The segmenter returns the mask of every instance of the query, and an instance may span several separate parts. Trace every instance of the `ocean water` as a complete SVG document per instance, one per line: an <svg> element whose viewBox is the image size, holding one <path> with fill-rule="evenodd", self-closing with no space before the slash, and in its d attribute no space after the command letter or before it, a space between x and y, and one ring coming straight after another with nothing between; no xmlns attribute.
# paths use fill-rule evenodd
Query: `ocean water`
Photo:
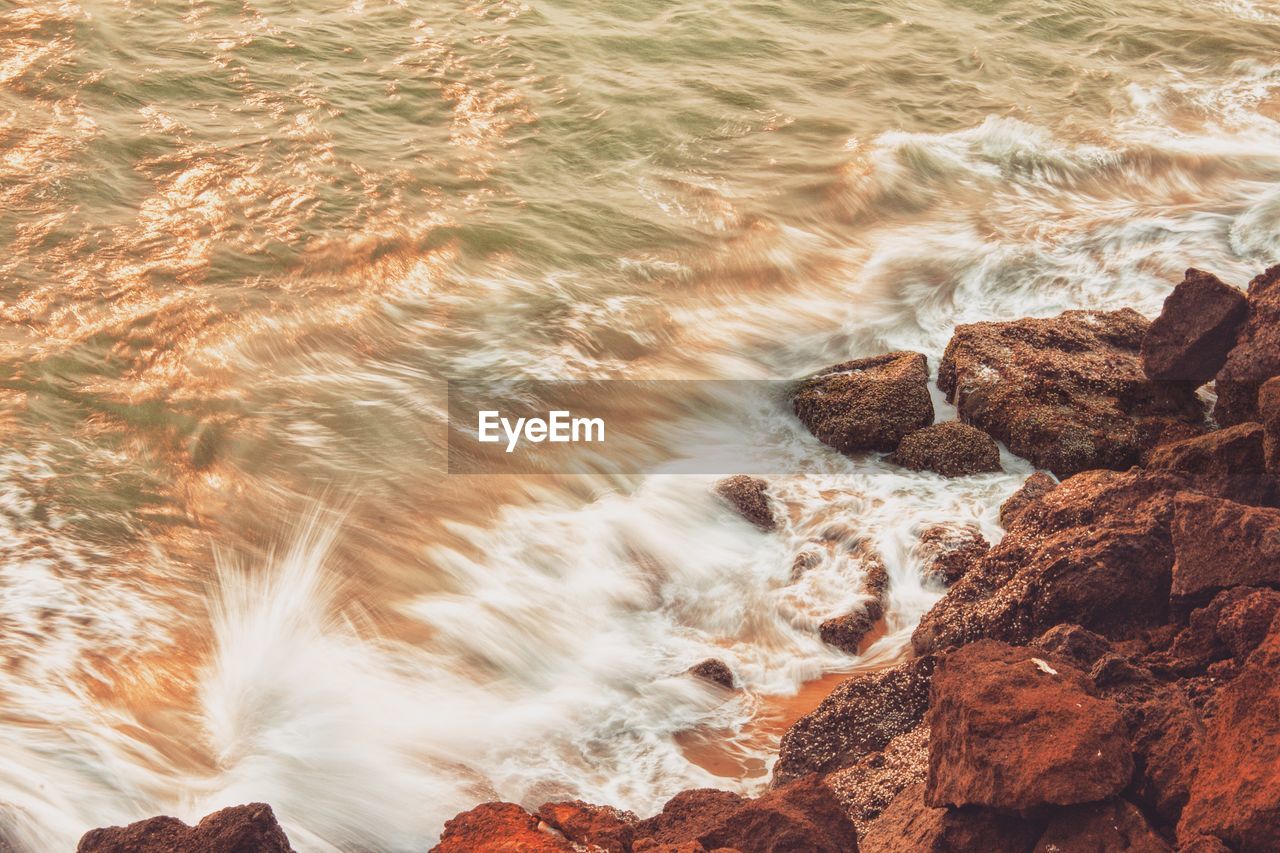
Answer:
<svg viewBox="0 0 1280 853"><path fill-rule="evenodd" d="M422 851L454 813L493 797L531 804L571 796L648 812L686 786L757 790L765 784L778 730L763 723L813 678L892 661L940 590L922 578L914 537L929 522L972 522L997 539L996 507L1032 469L1005 453L1005 472L950 481L828 452L785 414L760 414L759 441L791 451L805 468L772 483L785 519L777 534L759 533L708 494L713 477L667 475L452 478L443 474L447 379L786 379L852 357L911 347L937 361L955 323L1129 305L1151 315L1187 266L1205 267L1238 286L1280 255L1280 2L1238 0L789 2L550 0L544 2L9 0L0 9L0 838L20 851L70 850L84 830L168 812L190 821L227 804L268 801L300 851ZM879 552L892 574L889 632L859 659L821 645L816 624L858 604L856 540ZM712 654L731 663L745 689L727 701L679 674ZM688 411L649 412L652 441L690 426ZM796 554L820 552L816 568L791 581ZM691 733L718 744L716 762L688 746Z"/></svg>

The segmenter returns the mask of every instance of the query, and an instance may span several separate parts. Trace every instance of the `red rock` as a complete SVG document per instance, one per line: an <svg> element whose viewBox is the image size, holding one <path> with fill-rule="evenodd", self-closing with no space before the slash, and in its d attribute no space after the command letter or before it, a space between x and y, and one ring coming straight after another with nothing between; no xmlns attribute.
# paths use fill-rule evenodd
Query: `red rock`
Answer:
<svg viewBox="0 0 1280 853"><path fill-rule="evenodd" d="M1070 661L1081 669L1091 669L1094 664L1111 650L1112 646L1105 638L1078 625L1062 624L1049 629L1034 641L1032 645L1054 656Z"/></svg>
<svg viewBox="0 0 1280 853"><path fill-rule="evenodd" d="M659 815L633 826L633 851L648 850L650 845L697 843L708 850L727 848L745 853L772 853L776 851L813 851L817 853L855 853L858 849L855 829L832 792L815 776L810 776L747 801L729 793L703 790L682 792L667 804Z"/></svg>
<svg viewBox="0 0 1280 853"><path fill-rule="evenodd" d="M1259 424L1246 423L1187 439L1158 446L1148 454L1144 466L1149 469L1183 472L1190 475L1189 486L1196 491L1245 503L1260 504L1271 502L1275 497L1275 481L1265 470L1263 430Z"/></svg>
<svg viewBox="0 0 1280 853"><path fill-rule="evenodd" d="M1042 831L1042 823L984 809L968 808L962 809L934 808L926 804L923 785L914 785L903 790L876 820L872 822L860 840L860 849L865 853L978 853L1029 853Z"/></svg>
<svg viewBox="0 0 1280 853"><path fill-rule="evenodd" d="M1264 428L1264 456L1266 470L1273 476L1280 477L1280 376L1269 380L1261 386L1258 395L1259 418Z"/></svg>
<svg viewBox="0 0 1280 853"><path fill-rule="evenodd" d="M981 430L958 421L948 421L923 428L905 436L890 458L893 463L916 471L929 470L947 477L956 477L1001 470L999 447L993 439Z"/></svg>
<svg viewBox="0 0 1280 853"><path fill-rule="evenodd" d="M1062 660L1039 658L1040 650L1014 647L993 641L979 641L949 654L938 665L934 675L927 720L930 726L930 760L925 802L932 806L978 806L1020 811L1044 805L1072 805L1115 796L1129 784L1134 769L1126 724L1117 704L1099 696L1087 675Z"/></svg>
<svg viewBox="0 0 1280 853"><path fill-rule="evenodd" d="M731 669L722 660L710 658L696 664L688 670L689 674L697 678L724 688L732 690L735 686L735 678Z"/></svg>
<svg viewBox="0 0 1280 853"><path fill-rule="evenodd" d="M608 806L593 805L580 801L546 803L537 811L537 818L561 833L570 841L585 845L593 845L608 853L625 853L624 839L629 838L629 828L639 821L635 814Z"/></svg>
<svg viewBox="0 0 1280 853"><path fill-rule="evenodd" d="M1236 341L1236 334L1248 314L1248 301L1240 290L1224 283L1212 274L1195 269L1188 269L1182 282L1173 289L1165 301L1160 315L1150 326L1144 338L1141 349L1144 372L1152 380L1189 381L1199 385L1212 380L1225 362Z"/></svg>
<svg viewBox="0 0 1280 853"><path fill-rule="evenodd" d="M745 475L736 475L717 482L714 492L732 505L743 517L762 530L769 531L776 528L776 520L768 499L767 491L768 485L766 481Z"/></svg>
<svg viewBox="0 0 1280 853"><path fill-rule="evenodd" d="M1179 686L1166 686L1152 691L1148 696L1124 704L1124 712L1129 723L1134 750L1135 764L1134 793L1152 812L1169 825L1175 825L1188 798L1198 752L1203 741L1204 725L1200 715Z"/></svg>
<svg viewBox="0 0 1280 853"><path fill-rule="evenodd" d="M1241 663L1261 643L1276 612L1280 610L1280 591L1251 587L1233 587L1218 593L1208 604L1192 611L1185 627L1174 638L1168 649L1148 656L1153 664L1163 671L1184 677L1204 674L1213 663L1231 658Z"/></svg>
<svg viewBox="0 0 1280 853"><path fill-rule="evenodd" d="M1048 474L1043 472L1035 472L1001 505L999 515L1001 524L1007 528L1021 511L1057 487L1058 481Z"/></svg>
<svg viewBox="0 0 1280 853"><path fill-rule="evenodd" d="M1280 510L1249 506L1231 501L1183 491L1176 496L1172 533L1176 561L1173 569L1171 594L1184 598L1207 597L1218 590L1235 586L1257 586L1280 585Z"/></svg>
<svg viewBox="0 0 1280 853"><path fill-rule="evenodd" d="M816 709L798 720L783 736L774 770L773 785L781 785L814 772L828 773L850 765L862 756L884 749L894 737L910 731L920 722L927 706L929 684L934 660L926 657L905 662L887 670L854 676L838 685Z"/></svg>
<svg viewBox="0 0 1280 853"><path fill-rule="evenodd" d="M1214 410L1214 418L1223 426L1259 420L1257 396L1260 386L1267 380L1280 374L1280 264L1270 268L1252 280L1248 287L1248 316L1235 345L1215 380L1215 387L1218 397Z"/></svg>
<svg viewBox="0 0 1280 853"><path fill-rule="evenodd" d="M894 737L882 751L864 755L848 766L828 774L824 778L825 783L836 795L845 811L857 828L861 839L870 822L876 818L904 788L925 782L928 765L928 727L922 722L910 731Z"/></svg>
<svg viewBox="0 0 1280 853"><path fill-rule="evenodd" d="M962 419L1004 442L1011 451L1062 477L1095 468L1128 468L1170 429L1196 425L1203 420L1203 407L1190 383L1151 382L1142 372L1139 350L1149 324L1131 309L1110 312L1068 311L1054 318L958 325L939 368L938 386L958 408Z"/></svg>
<svg viewBox="0 0 1280 853"><path fill-rule="evenodd" d="M983 556L990 550L990 545L975 525L955 524L939 524L928 527L921 532L916 556L924 565L923 574L949 586L956 582Z"/></svg>
<svg viewBox="0 0 1280 853"><path fill-rule="evenodd" d="M862 592L866 599L864 603L851 612L822 622L819 627L819 635L824 642L849 654L858 654L864 640L884 616L889 576L882 559L875 552L863 551L862 556L863 575L861 580Z"/></svg>
<svg viewBox="0 0 1280 853"><path fill-rule="evenodd" d="M1214 717L1209 721L1187 804L1178 827L1178 838L1190 840L1202 835L1216 837L1240 853L1260 853L1280 850L1280 714L1276 713L1280 703L1280 620L1273 623L1265 641L1250 655L1240 674L1219 692Z"/></svg>
<svg viewBox="0 0 1280 853"><path fill-rule="evenodd" d="M548 830L541 829L539 819L516 804L503 802L490 802L478 806L446 822L439 844L432 849L432 853L474 853L478 851L491 851L495 853L572 853L576 850L572 843Z"/></svg>
<svg viewBox="0 0 1280 853"><path fill-rule="evenodd" d="M921 620L911 639L914 649L920 654L945 650L985 636L1023 644L1057 624L1077 624L1115 640L1167 622L1169 585L1173 559L1169 530L1174 495L1184 481L1181 475L1135 469L1127 472L1093 471L1071 477L1015 517L1004 539L980 560Z"/></svg>
<svg viewBox="0 0 1280 853"><path fill-rule="evenodd" d="M78 853L172 853L177 850L186 853L293 853L290 844L269 806L260 802L223 809L206 816L194 828L173 817L156 817L120 827L116 826L91 830L82 837L77 848Z"/></svg>
<svg viewBox="0 0 1280 853"><path fill-rule="evenodd" d="M1133 853L1168 853L1172 849L1155 831L1135 805L1120 799L1072 807L1055 813L1035 849L1035 853L1113 853L1118 850Z"/></svg>
<svg viewBox="0 0 1280 853"><path fill-rule="evenodd" d="M792 402L798 417L819 440L844 453L876 450L886 452L894 450L904 436L933 422L934 412L928 388L928 371L925 356L912 352L895 352L884 355L851 361L829 367L801 383Z"/></svg>

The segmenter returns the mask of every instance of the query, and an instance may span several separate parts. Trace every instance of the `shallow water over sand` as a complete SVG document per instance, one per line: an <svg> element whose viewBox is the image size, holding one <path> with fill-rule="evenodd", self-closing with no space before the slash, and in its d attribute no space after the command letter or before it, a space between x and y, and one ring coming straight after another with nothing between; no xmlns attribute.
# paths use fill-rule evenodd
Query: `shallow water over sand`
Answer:
<svg viewBox="0 0 1280 853"><path fill-rule="evenodd" d="M269 801L299 850L422 850L453 813L492 796L534 804L565 795L649 812L682 787L759 787L780 730L767 721L811 678L892 659L939 590L923 582L911 547L922 524L972 520L996 538L995 507L1031 469L1007 454L1004 473L952 481L829 453L788 417L761 418L760 441L792 451L808 471L773 484L788 513L778 534L760 534L710 497L708 476L449 478L443 474L446 379L787 378L851 357L910 347L937 361L955 323L1129 304L1149 314L1193 263L1239 285L1280 254L1280 6L1267 2L920 2L734 4L682 2L193 3L17 0L0 18L0 664L0 826L19 850L68 849L85 829L168 812L190 820L224 804ZM821 645L815 626L855 603L859 561L838 547L797 583L790 580L794 555L832 537L873 542L893 578L888 633L859 660ZM728 702L678 674L711 654L730 662L746 690ZM700 758L687 732L722 732L734 760ZM649 412L654 442L686 422L676 408Z"/></svg>

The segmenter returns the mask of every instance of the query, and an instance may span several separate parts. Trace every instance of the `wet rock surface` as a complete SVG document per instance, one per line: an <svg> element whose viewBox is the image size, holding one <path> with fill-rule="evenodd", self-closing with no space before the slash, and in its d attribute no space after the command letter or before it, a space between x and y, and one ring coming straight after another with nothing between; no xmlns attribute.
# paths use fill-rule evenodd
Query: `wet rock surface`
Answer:
<svg viewBox="0 0 1280 853"><path fill-rule="evenodd" d="M957 582L989 551L991 546L976 526L960 524L938 524L925 528L921 533L917 549L919 558L924 567L925 576L949 586Z"/></svg>
<svg viewBox="0 0 1280 853"><path fill-rule="evenodd" d="M1026 508L1054 489L1059 483L1052 476L1044 472L1036 472L1029 477L1020 488L1016 491L1001 505L999 515L1000 521L1003 526L1008 527L1016 517Z"/></svg>
<svg viewBox="0 0 1280 853"><path fill-rule="evenodd" d="M1259 420L1258 401L1259 388L1269 379L1280 375L1280 265L1275 265L1249 282L1247 294L1248 304L1247 317L1236 342L1215 380L1217 399L1213 414L1218 423L1224 426Z"/></svg>
<svg viewBox="0 0 1280 853"><path fill-rule="evenodd" d="M1141 455L1173 430L1182 437L1187 429L1197 430L1205 414L1192 383L1154 382L1143 374L1140 351L1149 323L1130 308L1117 311L1068 311L1054 318L980 323L958 326L939 367L938 386L958 408L962 419L1006 444L1010 450L1061 477L1096 468L1124 469L1138 462Z"/></svg>
<svg viewBox="0 0 1280 853"><path fill-rule="evenodd" d="M717 482L714 492L729 503L747 520L762 530L770 531L776 528L777 522L768 498L768 483L761 479L743 475L736 475Z"/></svg>
<svg viewBox="0 0 1280 853"><path fill-rule="evenodd" d="M927 470L949 477L955 477L1001 471L999 448L995 441L981 430L958 421L949 421L923 428L905 436L889 459L896 464L917 471Z"/></svg>
<svg viewBox="0 0 1280 853"><path fill-rule="evenodd" d="M912 352L895 352L883 355L836 364L801 382L793 398L793 407L797 416L820 441L844 453L871 451L891 452L905 435L933 423L934 411L928 388L928 370L925 356Z"/></svg>

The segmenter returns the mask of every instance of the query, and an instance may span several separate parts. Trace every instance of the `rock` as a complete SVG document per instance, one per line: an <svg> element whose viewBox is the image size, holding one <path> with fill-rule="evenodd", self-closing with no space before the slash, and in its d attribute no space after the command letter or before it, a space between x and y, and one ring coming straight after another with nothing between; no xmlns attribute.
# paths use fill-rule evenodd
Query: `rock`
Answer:
<svg viewBox="0 0 1280 853"><path fill-rule="evenodd" d="M916 784L903 790L880 816L870 824L860 840L860 850L866 853L957 853L972 851L986 853L1027 853L1042 832L1043 823L985 809L968 808L964 809L933 808L926 804L923 785Z"/></svg>
<svg viewBox="0 0 1280 853"><path fill-rule="evenodd" d="M607 806L592 805L581 801L546 803L537 811L537 817L545 823L565 836L569 841L598 848L609 853L625 853L624 840L630 838L630 828L639 821L634 813Z"/></svg>
<svg viewBox="0 0 1280 853"><path fill-rule="evenodd" d="M1161 670L1180 677L1203 675L1213 663L1228 659L1241 663L1262 641L1274 615L1280 610L1280 591L1251 587L1233 587L1220 592L1204 606L1193 610L1188 619L1188 624L1175 637L1167 650L1151 654L1148 658Z"/></svg>
<svg viewBox="0 0 1280 853"><path fill-rule="evenodd" d="M896 352L834 365L801 382L793 399L794 411L807 428L822 442L844 453L894 450L904 436L933 422L934 410L928 388L928 371L925 356L914 352Z"/></svg>
<svg viewBox="0 0 1280 853"><path fill-rule="evenodd" d="M632 851L658 849L650 845L697 843L707 850L727 848L745 853L769 853L792 850L819 853L856 853L858 849L855 829L832 792L814 775L748 800L729 793L703 790L683 792L668 802L661 814L633 826Z"/></svg>
<svg viewBox="0 0 1280 853"><path fill-rule="evenodd" d="M1070 805L1104 799L1119 794L1129 783L1134 769L1125 721L1116 703L1098 697L1089 677L1065 661L1038 657L1039 651L986 640L963 647L941 659L934 675L927 718L930 728L930 760L925 802L932 806L979 806L1018 811L1045 805Z"/></svg>
<svg viewBox="0 0 1280 853"><path fill-rule="evenodd" d="M1204 725L1199 713L1179 686L1171 685L1151 691L1149 695L1136 701L1122 703L1130 728L1135 760L1135 774L1134 793L1148 809L1169 825L1175 825L1188 798L1197 755L1203 741Z"/></svg>
<svg viewBox="0 0 1280 853"><path fill-rule="evenodd" d="M1231 501L1183 491L1176 496L1172 532L1176 561L1173 567L1171 594L1185 599L1206 598L1218 590L1235 586L1280 586L1280 510L1249 506Z"/></svg>
<svg viewBox="0 0 1280 853"><path fill-rule="evenodd" d="M1201 385L1214 378L1225 362L1236 341L1236 334L1248 314L1248 301L1240 290L1224 283L1212 274L1195 269L1188 269L1182 282L1173 289L1165 301L1160 315L1150 326L1142 342L1141 355L1145 375L1153 380L1186 381Z"/></svg>
<svg viewBox="0 0 1280 853"><path fill-rule="evenodd" d="M990 550L990 545L975 525L955 524L938 524L921 531L916 556L924 566L923 574L949 586L956 582L983 556Z"/></svg>
<svg viewBox="0 0 1280 853"><path fill-rule="evenodd" d="M696 664L687 671L694 677L730 690L735 688L736 682L733 672L722 660L710 658Z"/></svg>
<svg viewBox="0 0 1280 853"><path fill-rule="evenodd" d="M1248 286L1248 316L1224 365L1217 375L1215 385L1218 398L1214 410L1214 418L1223 426L1258 420L1258 390L1265 381L1280 374L1280 265L1275 265L1253 279Z"/></svg>
<svg viewBox="0 0 1280 853"><path fill-rule="evenodd" d="M947 477L955 477L1002 470L998 445L990 436L978 429L958 421L948 421L923 428L905 436L890 459L893 463L916 471L929 470Z"/></svg>
<svg viewBox="0 0 1280 853"><path fill-rule="evenodd" d="M1280 477L1280 376L1269 380L1261 386L1258 395L1259 418L1264 428L1264 462L1267 472L1275 477Z"/></svg>
<svg viewBox="0 0 1280 853"><path fill-rule="evenodd" d="M882 751L864 755L849 766L828 774L825 778L826 785L835 793L846 813L857 827L860 839L864 834L869 823L880 814L899 793L908 786L923 783L927 777L928 757L928 727L922 722L908 732L894 737Z"/></svg>
<svg viewBox="0 0 1280 853"><path fill-rule="evenodd" d="M1096 662L1111 651L1111 644L1103 637L1078 625L1062 624L1049 629L1035 640L1032 645L1054 656L1070 661L1081 669L1091 669Z"/></svg>
<svg viewBox="0 0 1280 853"><path fill-rule="evenodd" d="M1001 524L1007 528L1021 511L1054 489L1058 485L1058 481L1048 474L1043 472L1035 472L1000 506L999 516Z"/></svg>
<svg viewBox="0 0 1280 853"><path fill-rule="evenodd" d="M1264 432L1260 424L1246 423L1155 447L1147 456L1143 467L1153 470L1179 471L1191 475L1189 486L1196 491L1249 504L1265 504L1275 500L1275 480L1265 471Z"/></svg>
<svg viewBox="0 0 1280 853"><path fill-rule="evenodd" d="M1231 849L1245 853L1280 850L1280 738L1280 678L1280 620L1273 623L1264 642L1250 655L1240 674L1220 691L1214 716L1208 723L1188 801L1178 827L1179 840L1211 835L1226 843Z"/></svg>
<svg viewBox="0 0 1280 853"><path fill-rule="evenodd" d="M205 817L194 828L173 817L156 817L120 827L116 826L91 830L82 837L77 848L78 853L171 853L176 850L185 853L292 853L292 847L269 806L261 802L221 809Z"/></svg>
<svg viewBox="0 0 1280 853"><path fill-rule="evenodd" d="M921 720L927 706L929 684L934 662L933 658L925 657L908 661L886 670L855 676L839 684L816 709L798 720L783 736L774 770L773 786L782 785L813 772L828 773L850 765L862 756L885 749L892 739L913 729Z"/></svg>
<svg viewBox="0 0 1280 853"><path fill-rule="evenodd" d="M1071 807L1055 813L1035 848L1034 853L1112 853L1117 850L1132 853L1168 853L1172 849L1155 831L1136 807L1122 798L1105 802Z"/></svg>
<svg viewBox="0 0 1280 853"><path fill-rule="evenodd" d="M478 806L446 822L439 844L430 853L472 853L476 851L519 851L523 853L572 853L576 850L573 844L542 823L538 818L514 803L490 802Z"/></svg>
<svg viewBox="0 0 1280 853"><path fill-rule="evenodd" d="M714 492L732 505L743 517L762 530L769 531L776 529L776 519L769 503L767 494L768 482L745 475L736 475L717 482Z"/></svg>
<svg viewBox="0 0 1280 853"><path fill-rule="evenodd" d="M864 640L884 616L888 583L888 573L881 558L873 552L864 551L862 557L863 572L862 583L862 592L867 598L866 602L854 611L822 622L819 627L819 635L824 642L849 654L858 654Z"/></svg>
<svg viewBox="0 0 1280 853"><path fill-rule="evenodd" d="M1169 532L1174 496L1184 480L1180 475L1136 469L1126 472L1094 471L1074 476L1022 511L1013 521L1005 537L923 616L912 637L912 644L917 653L937 652L985 637L1023 644L1057 624L1076 624L1115 640L1167 622L1173 550Z"/></svg>
<svg viewBox="0 0 1280 853"><path fill-rule="evenodd" d="M940 364L938 385L958 408L961 418L1006 444L1010 450L1062 478L1085 470L1101 468L1125 469L1132 465L1169 430L1193 427L1203 420L1203 404L1197 399L1193 383L1152 382L1143 375L1139 353L1149 323L1136 312L1126 309L1111 312L1069 311L1053 318L958 325Z"/></svg>

